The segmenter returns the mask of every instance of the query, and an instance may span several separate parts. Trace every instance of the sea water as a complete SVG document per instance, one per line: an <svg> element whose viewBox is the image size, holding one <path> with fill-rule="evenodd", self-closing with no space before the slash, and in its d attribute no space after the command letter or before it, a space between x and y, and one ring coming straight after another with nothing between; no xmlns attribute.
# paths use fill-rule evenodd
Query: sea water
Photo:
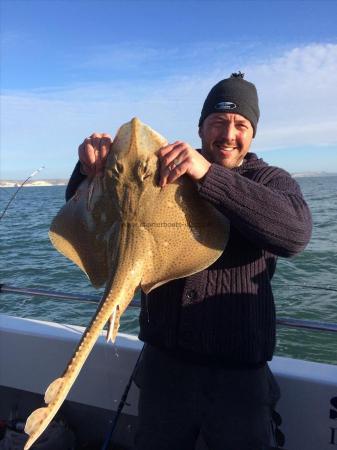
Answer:
<svg viewBox="0 0 337 450"><path fill-rule="evenodd" d="M73 264L57 252L52 246L48 237L48 230L52 219L63 204L65 187L61 186L51 187L29 187L21 189L17 196L0 222L1 250L0 283L16 286L60 291L85 295L98 295L103 293L92 288L85 275ZM273 287L278 317L318 320L337 323L337 176L325 177L299 178L298 181L312 212L314 225L312 239L306 250L299 255L289 259L279 259L276 273L273 279ZM66 300L53 300L40 297L24 296L13 294L0 294L0 313L17 316L87 326L97 307L93 304ZM292 329L278 326L276 354L290 357L337 364L337 334L327 332ZM133 334L138 334L138 309L130 307L122 317L120 331ZM16 189L15 188L0 188L0 214Z"/></svg>

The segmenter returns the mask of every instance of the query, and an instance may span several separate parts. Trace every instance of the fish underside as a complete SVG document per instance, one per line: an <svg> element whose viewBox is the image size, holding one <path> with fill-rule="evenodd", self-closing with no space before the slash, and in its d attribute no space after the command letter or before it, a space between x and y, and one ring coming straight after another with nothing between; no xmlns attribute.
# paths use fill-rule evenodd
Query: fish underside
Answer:
<svg viewBox="0 0 337 450"><path fill-rule="evenodd" d="M146 293L171 280L188 276L207 268L220 256L226 245L229 234L228 221L213 207L199 197L195 183L185 176L161 189L158 183L159 177L157 150L168 143L165 139L135 117L120 128L112 144L107 160L104 176L84 180L72 198L66 203L52 222L49 235L55 248L80 267L87 275L95 287L105 285L105 290L94 317L84 332L62 376L53 381L45 392L45 406L34 411L27 419L25 430L29 437L23 450L28 450L47 427L60 408L104 326L109 321L107 339L115 342L120 318L139 287Z"/></svg>

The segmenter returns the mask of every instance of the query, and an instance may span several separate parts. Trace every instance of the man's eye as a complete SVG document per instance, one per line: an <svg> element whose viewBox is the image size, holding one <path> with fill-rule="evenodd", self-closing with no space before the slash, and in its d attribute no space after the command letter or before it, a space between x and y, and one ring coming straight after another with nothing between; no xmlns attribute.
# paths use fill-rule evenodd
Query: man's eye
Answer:
<svg viewBox="0 0 337 450"><path fill-rule="evenodd" d="M244 128L244 129L248 128L246 124L244 123L238 123L236 126L239 128Z"/></svg>

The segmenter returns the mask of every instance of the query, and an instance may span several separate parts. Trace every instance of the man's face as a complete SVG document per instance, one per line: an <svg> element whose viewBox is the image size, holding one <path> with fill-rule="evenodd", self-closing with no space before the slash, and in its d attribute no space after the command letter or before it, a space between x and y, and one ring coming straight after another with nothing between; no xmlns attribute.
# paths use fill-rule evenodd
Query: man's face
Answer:
<svg viewBox="0 0 337 450"><path fill-rule="evenodd" d="M253 128L249 120L238 114L228 113L213 113L206 118L199 129L199 133L202 143L202 153L209 161L217 163L227 168L231 168L239 166L249 150L253 137Z"/></svg>

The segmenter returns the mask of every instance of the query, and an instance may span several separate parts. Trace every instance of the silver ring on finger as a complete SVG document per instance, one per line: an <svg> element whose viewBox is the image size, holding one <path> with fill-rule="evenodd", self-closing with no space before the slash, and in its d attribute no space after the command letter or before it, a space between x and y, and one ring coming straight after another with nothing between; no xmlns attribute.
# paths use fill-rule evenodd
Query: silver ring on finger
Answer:
<svg viewBox="0 0 337 450"><path fill-rule="evenodd" d="M177 167L179 166L180 162L179 158L175 158L171 164L170 163L169 170L172 171Z"/></svg>

